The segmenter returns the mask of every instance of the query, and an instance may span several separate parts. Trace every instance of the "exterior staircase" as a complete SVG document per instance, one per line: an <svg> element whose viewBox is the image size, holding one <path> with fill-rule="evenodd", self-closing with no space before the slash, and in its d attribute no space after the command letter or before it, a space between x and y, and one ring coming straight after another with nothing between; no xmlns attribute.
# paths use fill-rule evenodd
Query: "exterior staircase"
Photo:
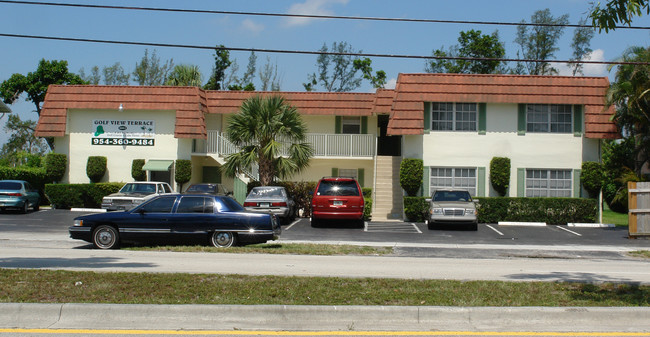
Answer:
<svg viewBox="0 0 650 337"><path fill-rule="evenodd" d="M388 220L403 221L403 194L399 179L399 174L401 157L385 156L376 156L376 172L372 216L372 221L384 221Z"/></svg>

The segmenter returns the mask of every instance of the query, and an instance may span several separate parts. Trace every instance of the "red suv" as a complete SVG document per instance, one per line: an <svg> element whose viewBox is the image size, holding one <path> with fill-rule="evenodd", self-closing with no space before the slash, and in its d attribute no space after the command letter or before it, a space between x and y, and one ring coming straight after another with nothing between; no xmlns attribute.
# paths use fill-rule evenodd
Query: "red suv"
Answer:
<svg viewBox="0 0 650 337"><path fill-rule="evenodd" d="M343 177L323 177L318 183L312 197L311 207L312 211L311 222L312 227L316 227L320 224L322 220L353 220L358 224L363 225L364 207L364 200L361 188L357 181L353 178Z"/></svg>

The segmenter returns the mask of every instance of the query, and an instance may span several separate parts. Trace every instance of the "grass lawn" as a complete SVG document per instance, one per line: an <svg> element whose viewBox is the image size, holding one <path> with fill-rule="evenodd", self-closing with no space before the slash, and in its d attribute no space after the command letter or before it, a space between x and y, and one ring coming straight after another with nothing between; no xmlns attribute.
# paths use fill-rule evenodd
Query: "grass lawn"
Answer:
<svg viewBox="0 0 650 337"><path fill-rule="evenodd" d="M643 286L627 284L586 284L576 283L428 280L375 279L363 278L299 277L223 275L205 274L133 273L83 272L16 269L0 269L0 302L37 303L103 303L140 304L229 304L252 305L260 304L279 305L375 305L432 306L650 306L650 286Z"/></svg>
<svg viewBox="0 0 650 337"><path fill-rule="evenodd" d="M612 211L605 205L604 209L603 210L603 223L608 224L614 224L617 226L623 226L627 227L628 225L628 214L626 213L619 213Z"/></svg>

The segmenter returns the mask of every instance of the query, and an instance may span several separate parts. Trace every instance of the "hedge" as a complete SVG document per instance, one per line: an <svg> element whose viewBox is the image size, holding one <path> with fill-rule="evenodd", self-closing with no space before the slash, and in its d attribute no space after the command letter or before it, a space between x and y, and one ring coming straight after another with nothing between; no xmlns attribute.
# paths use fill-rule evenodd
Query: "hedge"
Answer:
<svg viewBox="0 0 650 337"><path fill-rule="evenodd" d="M499 197L479 197L477 205L478 213L478 223L496 223L504 221L543 222L554 225L570 223L592 223L596 221L597 215L597 200L580 198L521 198ZM408 221L421 222L425 220L429 206L424 197L404 197L404 210Z"/></svg>
<svg viewBox="0 0 650 337"><path fill-rule="evenodd" d="M67 209L75 207L92 208L97 208L101 207L101 201L103 197L112 193L118 192L125 183L92 183L90 184L49 184L45 185L45 194L54 208Z"/></svg>

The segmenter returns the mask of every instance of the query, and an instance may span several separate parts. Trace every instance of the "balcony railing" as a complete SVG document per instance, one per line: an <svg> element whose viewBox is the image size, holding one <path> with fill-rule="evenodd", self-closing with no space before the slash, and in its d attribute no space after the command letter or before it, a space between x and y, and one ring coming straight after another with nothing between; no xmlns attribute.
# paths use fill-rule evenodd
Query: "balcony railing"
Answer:
<svg viewBox="0 0 650 337"><path fill-rule="evenodd" d="M314 150L314 157L352 157L356 158L371 157L375 156L376 139L374 135L364 134L323 134L311 133L306 135L306 142L311 144ZM233 144L219 131L208 131L208 136L206 140L195 139L193 153L215 154L223 157L238 151L237 147Z"/></svg>

